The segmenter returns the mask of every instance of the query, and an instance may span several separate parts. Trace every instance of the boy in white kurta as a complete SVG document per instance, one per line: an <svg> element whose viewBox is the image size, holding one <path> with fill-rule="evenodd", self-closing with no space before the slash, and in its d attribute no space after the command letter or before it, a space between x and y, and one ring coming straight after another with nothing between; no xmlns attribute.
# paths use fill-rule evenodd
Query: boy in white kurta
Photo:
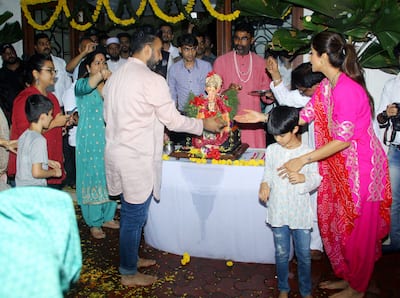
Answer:
<svg viewBox="0 0 400 298"><path fill-rule="evenodd" d="M277 143L268 146L266 150L265 170L259 192L260 201L267 202L267 223L271 226L274 237L276 267L278 279L279 297L283 298L287 297L290 290L288 282L290 246L290 236L292 235L298 263L299 286L302 297L310 298L312 290L311 279L310 235L314 216L310 198L310 192L316 189L322 180L318 172L317 163L310 163L299 173L294 172L281 177L278 168L287 161L313 150L299 140L297 133L299 129L298 123L299 115L297 108L283 106L278 106L271 111L267 125L268 132L273 135Z"/></svg>

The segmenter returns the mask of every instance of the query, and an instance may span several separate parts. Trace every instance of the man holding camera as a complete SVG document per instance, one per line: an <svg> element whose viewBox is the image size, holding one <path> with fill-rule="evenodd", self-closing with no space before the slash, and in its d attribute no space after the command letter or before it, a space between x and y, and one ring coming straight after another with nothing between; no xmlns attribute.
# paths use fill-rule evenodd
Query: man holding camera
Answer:
<svg viewBox="0 0 400 298"><path fill-rule="evenodd" d="M382 250L385 253L400 251L400 72L396 77L388 81L385 85L382 93L381 100L378 110L377 120L381 128L385 128L384 143L389 146L388 153L389 169L392 188L392 195L393 199L391 209L391 227L389 236L390 244L383 243ZM394 49L394 54L399 61L400 55L400 42Z"/></svg>

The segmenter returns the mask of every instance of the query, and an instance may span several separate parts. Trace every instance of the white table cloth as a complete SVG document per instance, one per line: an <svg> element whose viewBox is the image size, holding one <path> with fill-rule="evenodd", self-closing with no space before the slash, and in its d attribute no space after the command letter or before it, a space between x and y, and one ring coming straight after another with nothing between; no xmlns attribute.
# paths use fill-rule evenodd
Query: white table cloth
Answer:
<svg viewBox="0 0 400 298"><path fill-rule="evenodd" d="M145 242L154 248L180 255L186 252L193 256L247 262L267 263L271 264L275 263L273 238L271 229L265 224L266 208L258 199L258 191L264 167L242 166L230 166L206 164L197 164L185 161L170 160L163 162L163 168L161 198L160 202L153 200L150 205L149 214L144 230Z"/></svg>

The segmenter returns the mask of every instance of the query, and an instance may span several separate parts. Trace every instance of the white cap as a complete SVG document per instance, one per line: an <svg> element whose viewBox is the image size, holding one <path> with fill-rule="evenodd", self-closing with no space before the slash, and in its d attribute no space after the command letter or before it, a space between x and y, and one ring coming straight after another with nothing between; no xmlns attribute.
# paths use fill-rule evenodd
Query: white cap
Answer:
<svg viewBox="0 0 400 298"><path fill-rule="evenodd" d="M106 42L106 46L109 46L111 44L120 44L119 39L116 37L111 37L107 39Z"/></svg>

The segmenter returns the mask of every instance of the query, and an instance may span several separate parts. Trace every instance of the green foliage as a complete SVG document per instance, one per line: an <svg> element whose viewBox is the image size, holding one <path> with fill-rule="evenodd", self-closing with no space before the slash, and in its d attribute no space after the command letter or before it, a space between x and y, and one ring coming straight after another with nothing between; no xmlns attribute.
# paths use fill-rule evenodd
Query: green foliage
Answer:
<svg viewBox="0 0 400 298"><path fill-rule="evenodd" d="M229 89L223 93L225 94L223 95L227 96L228 100L225 101L226 106L230 107L231 109L231 111L229 113L229 115L230 119L234 119L233 118L237 113L239 101L238 99L237 92L235 89Z"/></svg>
<svg viewBox="0 0 400 298"><path fill-rule="evenodd" d="M258 0L238 0L235 4L235 8L241 10L241 16L261 16L276 19L283 19L288 13L291 6L289 3L285 3L285 1L277 0L262 1Z"/></svg>
<svg viewBox="0 0 400 298"><path fill-rule="evenodd" d="M23 36L20 24L16 21L11 23L6 23L13 15L10 11L5 11L4 13L0 15L0 26L4 24L4 25L0 31L0 44L5 43L14 43L22 39Z"/></svg>
<svg viewBox="0 0 400 298"><path fill-rule="evenodd" d="M319 32L326 30L342 33L350 43L363 43L367 46L361 46L360 62L363 67L370 68L384 68L398 65L398 61L394 58L393 49L400 41L400 1L396 0L294 0L272 1L258 0L244 1L239 1L241 10L251 14L260 16L267 15L271 16L271 8L274 2L279 2L301 7L313 11L312 15L302 18L304 29L300 30L291 28L287 29L282 28L274 33L271 45L272 50L284 50L294 56L305 53L309 50L312 37Z"/></svg>
<svg viewBox="0 0 400 298"><path fill-rule="evenodd" d="M190 104L191 102L195 97L195 96L191 91L189 94L188 101L187 101L185 106L184 109L185 114L189 117L196 118L198 113L198 107L194 105Z"/></svg>

